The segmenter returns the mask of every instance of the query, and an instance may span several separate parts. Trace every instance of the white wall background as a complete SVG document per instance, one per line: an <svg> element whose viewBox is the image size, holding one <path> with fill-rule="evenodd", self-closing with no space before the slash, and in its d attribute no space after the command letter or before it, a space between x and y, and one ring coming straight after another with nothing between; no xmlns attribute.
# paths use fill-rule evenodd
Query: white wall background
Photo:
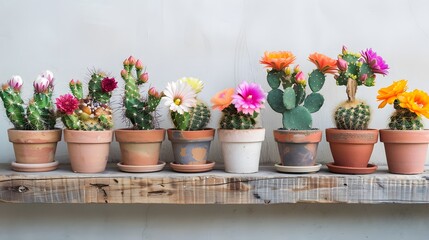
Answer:
<svg viewBox="0 0 429 240"><path fill-rule="evenodd" d="M360 87L358 97L365 99L373 108L372 128L384 128L392 108L377 110L375 98L378 88L390 85L393 80L408 78L410 89L419 88L429 91L429 79L427 75L429 30L429 2L424 0L404 1L373 0L350 1L330 0L286 1L204 0L90 1L26 0L16 1L0 0L0 80L5 83L11 75L20 74L25 80L23 96L30 97L32 90L31 83L40 71L51 69L56 77L56 96L68 92L67 85L70 79L86 80L88 69L98 68L110 73L118 79L123 59L131 54L142 59L149 72L152 86L162 89L167 83L183 76L194 76L204 80L206 86L200 97L208 102L212 95L223 88L231 87L244 80L260 83L268 90L264 69L258 62L265 50L292 50L304 71L308 72L314 67L306 60L309 53L316 51L335 57L340 51L343 44L356 51L371 47L384 57L391 68L388 77L379 77L375 88ZM281 238L307 239L314 237L321 239L389 239L427 239L429 212L425 206L387 205L374 206L316 205L240 206L169 206L17 205L2 205L0 212L0 239L104 239L111 238L138 239L259 239L264 237ZM330 76L323 90L326 100L322 110L313 115L315 127L322 129L332 127L331 113L339 102L346 99L344 87L337 87ZM277 162L277 148L272 138L272 130L281 126L281 117L268 107L263 113L262 122L268 132L262 154L263 162ZM13 153L5 131L11 126L1 106L0 129L0 163L13 162ZM330 162L332 158L327 143L323 139L319 152L319 162ZM380 142L376 146L371 162L385 164L384 149ZM160 107L161 127L172 127L164 108ZM67 162L66 146L61 142L57 153L59 161ZM162 160L171 161L169 141L163 144ZM111 161L119 161L118 145L112 142ZM215 140L211 154L212 160L218 161L219 147ZM220 113L214 113L210 127L216 127ZM116 128L124 127L120 115L115 115ZM193 226L198 227L194 235L186 235ZM119 91L114 101L119 102Z"/></svg>

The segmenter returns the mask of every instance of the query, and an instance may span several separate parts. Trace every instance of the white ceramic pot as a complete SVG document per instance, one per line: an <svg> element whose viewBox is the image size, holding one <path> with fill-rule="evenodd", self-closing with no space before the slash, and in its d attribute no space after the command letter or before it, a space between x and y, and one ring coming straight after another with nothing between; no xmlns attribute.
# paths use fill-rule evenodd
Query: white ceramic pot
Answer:
<svg viewBox="0 0 429 240"><path fill-rule="evenodd" d="M218 129L218 136L221 143L221 148L225 166L225 171L232 173L253 173L258 172L259 168L259 163L262 143L265 137L265 129L261 128L259 129L233 130L222 129Z"/></svg>

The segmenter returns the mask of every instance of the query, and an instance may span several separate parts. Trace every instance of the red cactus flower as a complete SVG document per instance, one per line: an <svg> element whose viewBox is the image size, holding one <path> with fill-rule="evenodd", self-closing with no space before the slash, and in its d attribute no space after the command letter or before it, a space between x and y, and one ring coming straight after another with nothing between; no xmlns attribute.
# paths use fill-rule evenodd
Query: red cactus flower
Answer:
<svg viewBox="0 0 429 240"><path fill-rule="evenodd" d="M66 95L62 95L56 99L56 105L59 112L69 115L73 114L76 109L78 109L79 105L79 102L77 98L76 98L71 94L64 94Z"/></svg>
<svg viewBox="0 0 429 240"><path fill-rule="evenodd" d="M101 81L101 87L104 93L105 92L110 92L117 88L117 83L115 79L114 78L110 78L106 77Z"/></svg>

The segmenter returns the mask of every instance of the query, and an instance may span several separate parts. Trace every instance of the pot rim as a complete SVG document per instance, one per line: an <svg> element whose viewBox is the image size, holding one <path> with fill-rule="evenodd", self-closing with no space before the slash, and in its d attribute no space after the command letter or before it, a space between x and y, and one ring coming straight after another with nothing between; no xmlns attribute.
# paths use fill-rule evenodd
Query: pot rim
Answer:
<svg viewBox="0 0 429 240"><path fill-rule="evenodd" d="M374 144L378 142L379 130L377 129L354 130L350 130L334 128L326 128L325 131L326 137L326 141L330 143L355 144ZM351 137L347 137L347 135L353 136Z"/></svg>
<svg viewBox="0 0 429 240"><path fill-rule="evenodd" d="M218 138L220 142L221 142L228 143L226 142L235 143L245 143L260 142L264 141L265 137L265 128L259 128L255 129L217 129L218 133Z"/></svg>
<svg viewBox="0 0 429 240"><path fill-rule="evenodd" d="M8 137L10 142L15 143L23 143L27 144L33 143L37 144L38 143L56 143L60 141L61 141L62 133L62 129L60 128L51 129L47 130L18 130L14 128L7 129L8 133ZM44 137L44 140L39 137L31 137L34 135L42 135L42 134L46 136L46 135L50 136L51 139ZM21 140L16 139L15 135L16 136L20 136L18 135L25 135L25 139Z"/></svg>
<svg viewBox="0 0 429 240"><path fill-rule="evenodd" d="M418 144L428 144L429 142L429 129L417 130L398 130L384 129L380 129L380 141L386 143L391 143Z"/></svg>
<svg viewBox="0 0 429 240"><path fill-rule="evenodd" d="M113 130L92 131L74 130L64 129L64 141L68 143L108 143L112 142L113 138ZM89 136L88 138L84 139L82 135Z"/></svg>
<svg viewBox="0 0 429 240"><path fill-rule="evenodd" d="M115 139L117 142L124 143L151 143L162 142L165 138L165 129L161 128L152 129L148 130L136 130L127 128L123 128L121 129L117 129L114 131Z"/></svg>
<svg viewBox="0 0 429 240"><path fill-rule="evenodd" d="M275 141L279 143L317 143L321 142L322 138L322 130L310 129L312 130L284 130L276 129L278 130L273 130L273 133Z"/></svg>
<svg viewBox="0 0 429 240"><path fill-rule="evenodd" d="M214 138L215 133L215 129L213 128L206 128L202 130L188 131L179 130L171 128L167 130L168 140L176 142L180 142L187 141L185 142L192 141L200 142L203 141L212 141Z"/></svg>

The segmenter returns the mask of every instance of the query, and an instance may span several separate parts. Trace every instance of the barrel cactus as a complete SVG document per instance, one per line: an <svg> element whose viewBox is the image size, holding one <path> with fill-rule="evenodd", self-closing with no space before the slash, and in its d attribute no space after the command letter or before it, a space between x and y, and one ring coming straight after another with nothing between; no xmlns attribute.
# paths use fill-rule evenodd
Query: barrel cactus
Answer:
<svg viewBox="0 0 429 240"><path fill-rule="evenodd" d="M400 80L385 88L381 88L378 92L377 100L382 101L378 107L381 108L388 104L393 104L395 111L390 118L389 124L388 125L391 130L424 130L422 116L429 118L429 96L426 92L419 90L415 90L411 92L407 92L407 80Z"/></svg>
<svg viewBox="0 0 429 240"><path fill-rule="evenodd" d="M307 82L303 73L297 64L292 71L292 67L288 66L294 62L295 56L290 52L266 52L260 62L270 69L268 70L267 79L269 85L272 89L268 94L267 100L271 108L275 111L282 114L283 120L283 128L291 130L307 130L312 129L312 120L311 113L317 112L322 106L324 102L324 98L319 92L323 87L327 73L332 74L336 72L336 60L330 58L320 53L314 53L309 56L309 60L317 66L308 76L308 84L312 93L307 95L306 90Z"/></svg>
<svg viewBox="0 0 429 240"><path fill-rule="evenodd" d="M17 130L50 130L55 128L56 120L56 114L54 109L54 105L52 101L52 95L54 87L53 84L54 78L51 71L47 70L38 76L33 83L34 91L33 97L29 100L28 104L25 104L21 96L21 88L23 84L22 78L19 76L12 76L8 83L3 85L0 91L0 98L2 99L6 112L7 116Z"/></svg>
<svg viewBox="0 0 429 240"><path fill-rule="evenodd" d="M260 109L264 107L264 103L266 98L266 94L261 87L261 86L255 83L248 83L244 81L235 89L232 88L223 90L217 93L211 100L213 104L213 109L217 109L222 111L222 116L219 124L221 129L254 129L256 124L256 119L260 113Z"/></svg>
<svg viewBox="0 0 429 240"><path fill-rule="evenodd" d="M116 79L108 77L103 73L98 71L92 73L88 85L89 94L84 98L82 84L79 80L70 80L69 85L72 94L66 94L59 97L56 100L57 109L66 128L70 130L99 131L106 130L110 130L113 126L112 110L109 105L110 99L112 95L112 91L117 87Z"/></svg>
<svg viewBox="0 0 429 240"><path fill-rule="evenodd" d="M206 104L197 98L197 94L203 89L203 83L198 79L190 77L185 77L173 82L169 83L163 92L165 96L161 97L165 100L165 105L169 107L172 121L176 129L179 130L188 131L201 130L205 128L209 122L211 115L210 111Z"/></svg>
<svg viewBox="0 0 429 240"><path fill-rule="evenodd" d="M123 61L123 66L124 68L121 72L121 76L125 83L123 100L124 114L127 119L131 122L133 129L140 130L145 130L154 129L154 113L161 100L162 93L160 93L153 87L149 88L147 97L141 96L139 87L143 86L148 83L149 77L148 73L144 70L141 60L136 60L131 56ZM134 68L136 74L134 77L133 73Z"/></svg>
<svg viewBox="0 0 429 240"><path fill-rule="evenodd" d="M348 100L339 105L334 114L334 119L338 129L357 130L364 130L368 128L371 115L370 107L362 101L356 99L356 95L357 87L362 85L370 87L375 85L376 74L386 75L389 67L385 62L382 57L377 55L378 54L371 49L367 49L358 53L349 52L346 47L343 47L342 52L338 57L337 63L338 69L338 73L335 77L337 85L342 85L346 86L346 91L348 98Z"/></svg>

